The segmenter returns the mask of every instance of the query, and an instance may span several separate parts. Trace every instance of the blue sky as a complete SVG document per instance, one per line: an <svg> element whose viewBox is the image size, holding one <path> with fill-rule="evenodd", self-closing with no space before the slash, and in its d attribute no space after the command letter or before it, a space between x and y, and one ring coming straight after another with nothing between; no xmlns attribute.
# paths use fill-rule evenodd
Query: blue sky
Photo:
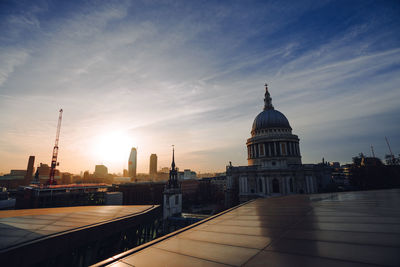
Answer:
<svg viewBox="0 0 400 267"><path fill-rule="evenodd" d="M95 164L103 163L113 172L121 172L126 166L131 146L138 147L138 172L147 172L150 153L158 153L159 167L170 165L171 144L175 144L178 167L204 171L222 171L230 160L235 165L246 165L246 144L253 120L263 107L264 82L268 82L274 106L286 115L299 138L304 163L319 162L323 157L330 161L348 162L361 151L369 156L371 144L380 158L389 152L383 137L388 136L393 152L400 153L400 1L364 1L24 1L1 1L0 9L0 172L24 168L29 155L36 155L38 162L50 163L59 107L64 109L59 156L60 170L78 173L85 170L93 171Z"/></svg>

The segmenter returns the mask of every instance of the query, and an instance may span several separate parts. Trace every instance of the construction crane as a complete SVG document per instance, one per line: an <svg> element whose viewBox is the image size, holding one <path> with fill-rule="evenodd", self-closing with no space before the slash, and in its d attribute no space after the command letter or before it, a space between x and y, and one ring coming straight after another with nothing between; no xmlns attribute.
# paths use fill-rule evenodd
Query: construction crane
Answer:
<svg viewBox="0 0 400 267"><path fill-rule="evenodd" d="M395 162L395 158L390 146L389 142L386 136L385 135L385 139L389 149L390 154L392 161L393 165Z"/></svg>
<svg viewBox="0 0 400 267"><path fill-rule="evenodd" d="M47 183L48 185L52 185L56 184L55 178L55 169L59 164L57 163L58 151L59 147L58 146L60 132L62 117L63 110L61 108L59 111L59 115L57 127L55 143L53 150L51 165L49 177L49 179Z"/></svg>
<svg viewBox="0 0 400 267"><path fill-rule="evenodd" d="M373 146L371 145L372 158L373 156L375 159L375 155Z"/></svg>

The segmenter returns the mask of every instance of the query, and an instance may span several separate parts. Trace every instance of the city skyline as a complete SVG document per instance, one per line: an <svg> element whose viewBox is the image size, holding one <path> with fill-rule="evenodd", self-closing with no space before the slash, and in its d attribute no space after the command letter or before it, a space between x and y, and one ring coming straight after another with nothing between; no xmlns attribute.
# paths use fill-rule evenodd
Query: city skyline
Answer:
<svg viewBox="0 0 400 267"><path fill-rule="evenodd" d="M394 154L400 154L400 91L398 87L400 76L400 31L399 3L395 1L378 2L374 1L297 1L281 3L252 1L248 3L234 2L227 4L211 1L206 3L118 1L110 3L40 1L36 3L19 1L0 2L0 31L0 153L0 172L24 168L28 157L35 154L36 162L50 164L56 129L58 110L64 109L58 157L60 171L78 173L100 164L107 166L110 173L118 173L128 168L127 160L132 147L137 147L137 173L147 173L149 169L149 156L154 153L158 155L158 167L169 166L171 144L175 144L180 167L203 172L224 171L230 160L236 166L247 164L245 140L249 138L253 120L263 106L264 82L268 83L275 107L286 115L301 142L302 159L303 163L315 163L324 158L329 161L350 162L360 151L369 156L371 144L380 159L389 153L385 140L387 135Z"/></svg>

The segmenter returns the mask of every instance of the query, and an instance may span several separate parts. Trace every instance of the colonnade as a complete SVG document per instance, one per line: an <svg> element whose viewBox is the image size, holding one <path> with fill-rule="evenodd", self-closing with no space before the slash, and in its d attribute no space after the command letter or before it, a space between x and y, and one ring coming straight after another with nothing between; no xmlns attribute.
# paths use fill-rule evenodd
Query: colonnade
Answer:
<svg viewBox="0 0 400 267"><path fill-rule="evenodd" d="M248 145L248 157L251 158L265 157L276 156L300 156L300 151L298 142L292 141L283 141L285 142L279 141L272 141L274 142L270 142L254 144Z"/></svg>

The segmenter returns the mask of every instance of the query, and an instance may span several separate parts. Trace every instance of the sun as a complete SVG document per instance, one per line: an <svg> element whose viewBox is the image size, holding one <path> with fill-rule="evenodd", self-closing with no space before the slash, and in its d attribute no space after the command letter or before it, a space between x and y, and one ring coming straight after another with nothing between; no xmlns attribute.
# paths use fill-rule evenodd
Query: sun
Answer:
<svg viewBox="0 0 400 267"><path fill-rule="evenodd" d="M112 131L99 135L94 138L94 151L95 157L98 161L109 164L122 163L128 160L129 154L134 142L134 138L130 136L126 133L122 131Z"/></svg>

